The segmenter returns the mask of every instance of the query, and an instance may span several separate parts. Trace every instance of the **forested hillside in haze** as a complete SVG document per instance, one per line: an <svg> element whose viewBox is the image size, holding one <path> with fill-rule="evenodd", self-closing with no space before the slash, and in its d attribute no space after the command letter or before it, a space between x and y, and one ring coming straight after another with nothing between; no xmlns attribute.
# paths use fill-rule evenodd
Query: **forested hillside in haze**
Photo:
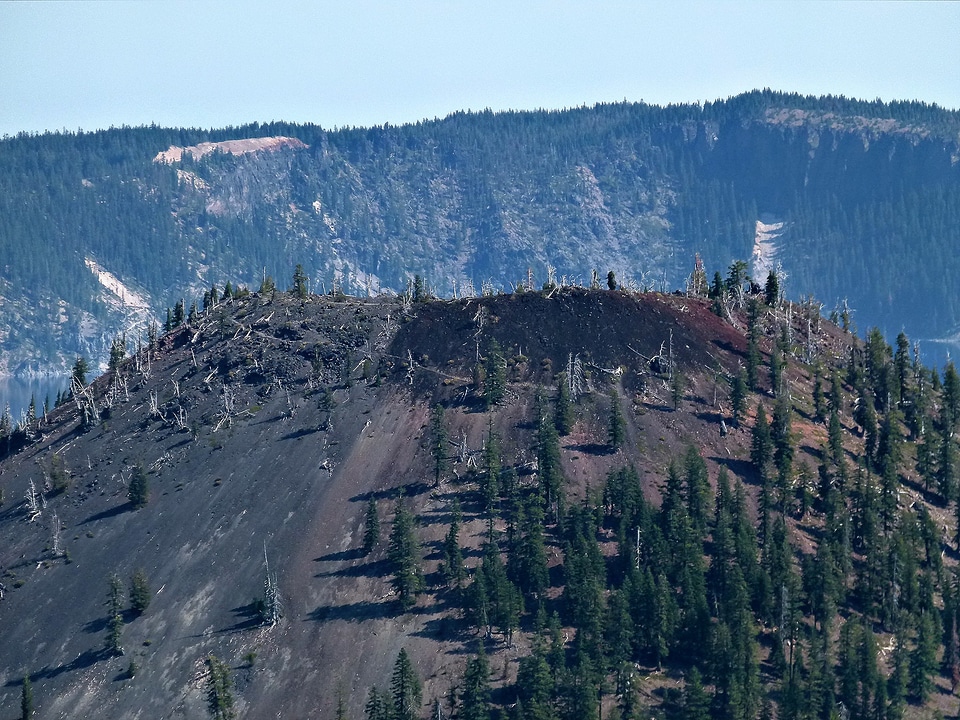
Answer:
<svg viewBox="0 0 960 720"><path fill-rule="evenodd" d="M710 274L752 256L758 219L781 227L770 259L786 272L786 293L810 292L832 309L846 297L860 327L878 326L890 337L903 327L915 338L943 337L960 325L957 236L960 219L960 114L919 103L886 103L787 95L764 91L707 104L661 107L628 103L555 111L460 113L411 125L326 130L317 126L274 123L206 131L149 127L21 136L0 140L0 345L6 374L70 366L77 352L103 360L114 337L125 329L132 335L182 298L187 308L213 284L229 278L256 289L265 276L286 277L302 262L313 290L338 288L361 294L402 290L416 274L440 295L480 293L484 286L509 289L532 275L538 286L553 277L590 284L592 272L613 269L624 283L638 288L683 289L699 252ZM158 153L208 142L285 136L300 141L249 152L182 153L178 161L158 161ZM91 259L144 301L132 312L126 290L111 293L90 271Z"/></svg>

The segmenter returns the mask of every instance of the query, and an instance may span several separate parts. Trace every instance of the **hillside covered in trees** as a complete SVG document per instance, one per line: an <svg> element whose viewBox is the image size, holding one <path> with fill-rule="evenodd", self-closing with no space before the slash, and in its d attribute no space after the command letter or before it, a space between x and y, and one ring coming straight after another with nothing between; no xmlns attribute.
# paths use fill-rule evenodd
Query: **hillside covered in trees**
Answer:
<svg viewBox="0 0 960 720"><path fill-rule="evenodd" d="M538 286L550 280L590 285L592 272L614 270L621 282L637 289L683 289L698 252L710 273L755 253L758 222L778 229L751 270L762 284L768 265L781 264L788 279L784 291L796 301L801 289L823 300L828 311L847 300L859 328L878 326L889 341L902 329L923 340L951 335L960 322L957 243L960 224L960 115L920 103L867 102L756 91L715 103L662 107L628 103L550 112L461 113L405 126L334 129L279 123L210 130L147 127L9 137L0 140L0 373L19 374L69 368L78 353L105 363L112 339L125 329L131 340L180 299L188 306L225 277L255 289L266 276L287 277L302 262L312 292L339 290L361 295L403 290L419 274L435 293L447 297L481 294L483 287L510 290L532 273Z"/></svg>
<svg viewBox="0 0 960 720"><path fill-rule="evenodd" d="M56 410L0 432L0 712L11 717L19 705L41 717L136 717L146 713L197 717L475 718L733 720L774 717L873 720L958 716L960 668L958 558L960 378L952 365L935 372L919 363L905 334L891 346L875 328L861 338L821 317L819 304L785 302L775 274L757 290L735 262L724 276L695 278L690 294L638 293L622 288L612 273L601 290L556 284L466 299L437 301L425 290L390 299L309 294L299 274L291 292L221 293L135 352L116 351L109 372L92 381L76 366L74 391Z"/></svg>

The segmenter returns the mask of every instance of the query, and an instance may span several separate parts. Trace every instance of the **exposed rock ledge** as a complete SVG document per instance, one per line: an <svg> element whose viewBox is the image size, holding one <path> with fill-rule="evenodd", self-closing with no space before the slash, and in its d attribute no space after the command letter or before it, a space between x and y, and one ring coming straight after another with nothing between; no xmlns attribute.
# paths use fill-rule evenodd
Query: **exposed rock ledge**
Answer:
<svg viewBox="0 0 960 720"><path fill-rule="evenodd" d="M272 137L242 139L217 142L209 142L187 147L172 146L166 151L162 151L155 156L154 162L172 163L180 161L184 153L189 153L194 159L198 159L216 150L237 155L263 151L268 151L272 152L286 148L301 149L309 147L299 139L280 136Z"/></svg>

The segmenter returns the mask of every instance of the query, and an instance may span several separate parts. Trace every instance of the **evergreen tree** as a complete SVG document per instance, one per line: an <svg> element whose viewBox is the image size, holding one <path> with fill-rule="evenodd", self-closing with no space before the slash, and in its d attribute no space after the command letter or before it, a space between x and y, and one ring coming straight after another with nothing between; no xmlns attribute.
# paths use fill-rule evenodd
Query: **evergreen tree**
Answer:
<svg viewBox="0 0 960 720"><path fill-rule="evenodd" d="M134 467L128 489L128 500L135 509L141 509L147 505L149 498L149 489L147 475L141 463L139 463Z"/></svg>
<svg viewBox="0 0 960 720"><path fill-rule="evenodd" d="M557 434L562 437L568 435L572 430L574 419L574 413L565 373L561 373L557 385L557 397L554 418L554 422Z"/></svg>
<svg viewBox="0 0 960 720"><path fill-rule="evenodd" d="M505 396L506 388L506 364L499 343L495 340L491 340L488 348L484 365L485 375L483 396L485 404L488 410L494 406L500 404Z"/></svg>
<svg viewBox="0 0 960 720"><path fill-rule="evenodd" d="M686 386L686 378L680 371L675 369L672 376L671 383L671 397L674 411L678 410L683 399Z"/></svg>
<svg viewBox="0 0 960 720"><path fill-rule="evenodd" d="M458 717L462 720L489 720L490 716L491 691L490 682L490 668L483 647L483 643L479 641L477 653L468 660L465 670L459 695L459 712Z"/></svg>
<svg viewBox="0 0 960 720"><path fill-rule="evenodd" d="M389 693L381 690L376 687L372 687L368 694L368 698L365 704L365 720L391 720L392 716L392 702Z"/></svg>
<svg viewBox="0 0 960 720"><path fill-rule="evenodd" d="M129 596L131 607L136 613L141 614L146 611L150 604L152 597L148 579L144 570L139 568L131 578L129 590Z"/></svg>
<svg viewBox="0 0 960 720"><path fill-rule="evenodd" d="M937 655L938 643L935 627L930 613L923 613L917 620L917 635L914 649L909 656L908 686L911 694L921 704L926 702L933 688L933 677L937 670Z"/></svg>
<svg viewBox="0 0 960 720"><path fill-rule="evenodd" d="M308 278L302 264L297 264L294 271L290 292L298 299L303 300L307 298L308 290Z"/></svg>
<svg viewBox="0 0 960 720"><path fill-rule="evenodd" d="M85 387L87 384L87 380L90 369L88 361L82 356L77 356L77 357L72 370L72 380L76 381L80 386Z"/></svg>
<svg viewBox="0 0 960 720"><path fill-rule="evenodd" d="M559 439L555 425L544 417L538 421L537 442L537 448L539 489L546 506L557 505L562 500L561 493L563 478L561 465Z"/></svg>
<svg viewBox="0 0 960 720"><path fill-rule="evenodd" d="M712 720L710 712L710 699L703 685L702 676L695 665L687 675L682 696L682 709L680 717L684 720Z"/></svg>
<svg viewBox="0 0 960 720"><path fill-rule="evenodd" d="M447 466L447 432L444 423L444 411L442 406L438 404L433 407L431 415L430 437L431 447L431 452L434 462L434 468L435 484L439 485L440 478Z"/></svg>
<svg viewBox="0 0 960 720"><path fill-rule="evenodd" d="M751 461L759 474L765 478L767 473L767 467L771 460L773 447L770 429L764 409L761 403L757 403L756 418L752 433L751 450Z"/></svg>
<svg viewBox="0 0 960 720"><path fill-rule="evenodd" d="M625 439L625 421L620 406L620 398L616 390L612 390L610 394L610 413L608 425L608 433L609 445L613 451L619 450L622 446Z"/></svg>
<svg viewBox="0 0 960 720"><path fill-rule="evenodd" d="M493 430L491 417L488 427L488 434L484 449L484 472L481 482L481 494L485 511L491 515L495 513L500 490L501 460L500 438Z"/></svg>
<svg viewBox="0 0 960 720"><path fill-rule="evenodd" d="M697 544L701 543L706 535L709 516L710 488L706 464L698 449L693 445L689 445L686 451L684 461L684 492L687 508L687 512L693 527L697 533Z"/></svg>
<svg viewBox="0 0 960 720"><path fill-rule="evenodd" d="M396 592L402 609L407 610L415 604L417 594L422 591L424 582L421 566L420 547L415 535L415 519L412 513L405 508L400 497L396 505L390 539L388 554L392 575L392 584Z"/></svg>
<svg viewBox="0 0 960 720"><path fill-rule="evenodd" d="M775 306L779 299L779 278L774 270L770 270L767 277L765 285L765 303L770 306Z"/></svg>
<svg viewBox="0 0 960 720"><path fill-rule="evenodd" d="M746 370L742 369L733 377L732 382L730 398L731 404L731 412L734 426L739 427L745 408L747 395L748 391Z"/></svg>
<svg viewBox="0 0 960 720"><path fill-rule="evenodd" d="M231 720L236 717L232 692L233 684L228 664L211 653L208 657L207 662L209 673L207 692L207 702L210 713L217 720Z"/></svg>
<svg viewBox="0 0 960 720"><path fill-rule="evenodd" d="M761 355L759 343L761 335L760 316L761 311L759 302L755 299L751 299L748 305L748 316L747 337L748 341L746 371L747 387L754 392L759 388L759 368L761 360Z"/></svg>
<svg viewBox="0 0 960 720"><path fill-rule="evenodd" d="M29 675L25 675L22 682L21 703L21 720L31 720L34 716L34 701L31 681Z"/></svg>
<svg viewBox="0 0 960 720"><path fill-rule="evenodd" d="M368 499L365 512L364 530L363 539L363 551L364 555L368 555L378 543L380 538L380 524L376 499L371 495Z"/></svg>
<svg viewBox="0 0 960 720"><path fill-rule="evenodd" d="M109 655L123 655L122 641L123 619L121 614L122 608L122 584L119 577L114 574L109 578L107 634L105 641L105 649Z"/></svg>
<svg viewBox="0 0 960 720"><path fill-rule="evenodd" d="M441 567L441 571L448 586L459 589L465 578L465 572L461 547L459 541L459 530L462 517L459 499L455 499L452 511L451 523L443 543L443 559Z"/></svg>
<svg viewBox="0 0 960 720"><path fill-rule="evenodd" d="M405 649L401 648L393 668L390 690L393 704L392 720L415 720L418 716L420 706L422 702L422 688L420 680Z"/></svg>
<svg viewBox="0 0 960 720"><path fill-rule="evenodd" d="M813 396L814 408L814 413L815 419L819 422L826 422L827 399L823 389L823 384L820 365L815 368Z"/></svg>

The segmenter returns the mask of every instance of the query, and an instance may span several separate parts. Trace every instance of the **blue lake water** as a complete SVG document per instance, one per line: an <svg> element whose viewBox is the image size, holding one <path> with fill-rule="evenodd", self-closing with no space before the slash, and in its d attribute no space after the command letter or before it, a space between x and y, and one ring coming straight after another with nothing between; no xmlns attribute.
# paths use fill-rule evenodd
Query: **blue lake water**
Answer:
<svg viewBox="0 0 960 720"><path fill-rule="evenodd" d="M13 421L20 417L21 410L26 410L29 406L32 397L35 398L38 415L41 414L45 400L49 400L50 408L54 406L58 392L62 392L69 388L69 377L45 377L32 379L16 378L0 379L0 414L4 407L9 403Z"/></svg>

